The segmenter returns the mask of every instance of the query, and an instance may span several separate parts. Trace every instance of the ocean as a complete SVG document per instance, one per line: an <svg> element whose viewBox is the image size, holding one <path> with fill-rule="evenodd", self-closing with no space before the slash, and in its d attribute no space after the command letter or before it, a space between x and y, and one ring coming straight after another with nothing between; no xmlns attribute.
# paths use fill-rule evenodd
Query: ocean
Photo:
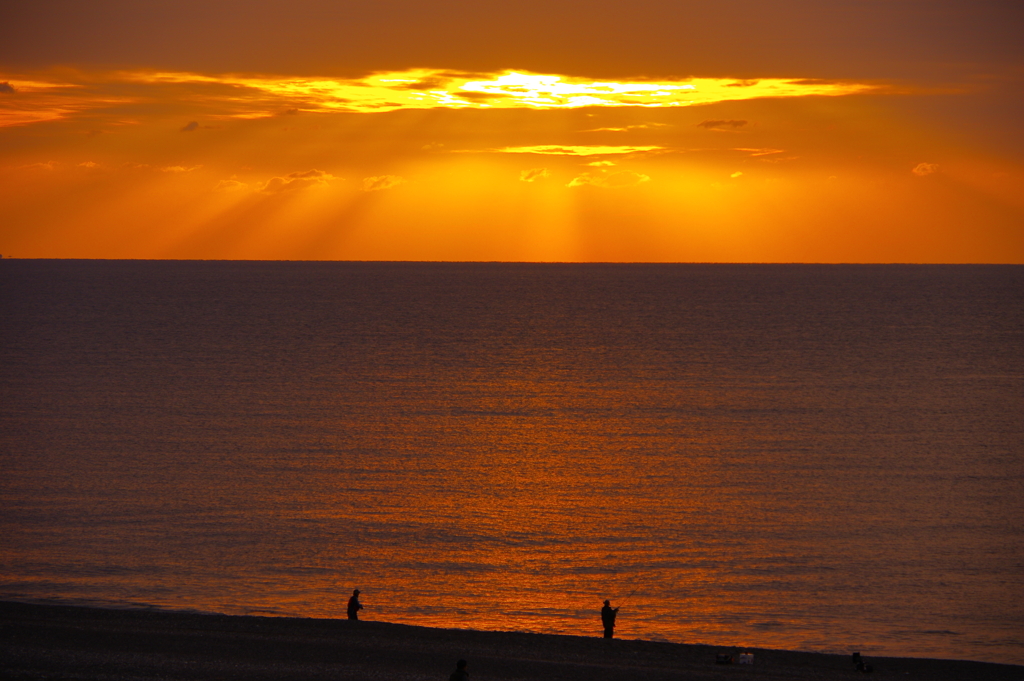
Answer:
<svg viewBox="0 0 1024 681"><path fill-rule="evenodd" d="M692 643L1024 663L1024 266L709 265L1 260L0 270L0 600L286 616L343 617L351 590L361 589L364 619L431 626L601 636L601 601L620 607L616 637Z"/></svg>

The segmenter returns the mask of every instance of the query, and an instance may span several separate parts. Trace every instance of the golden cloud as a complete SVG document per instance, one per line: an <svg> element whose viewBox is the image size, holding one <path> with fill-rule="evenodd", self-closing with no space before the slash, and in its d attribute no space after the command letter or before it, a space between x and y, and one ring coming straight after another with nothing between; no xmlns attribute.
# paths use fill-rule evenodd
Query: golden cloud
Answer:
<svg viewBox="0 0 1024 681"><path fill-rule="evenodd" d="M48 80L36 79L10 78L4 81L6 85L4 92L7 96L0 98L0 127L29 124L66 118L80 112L111 105L129 103L136 100L132 98L88 88L83 83L52 79ZM74 75L66 72L63 76Z"/></svg>
<svg viewBox="0 0 1024 681"><path fill-rule="evenodd" d="M283 177L275 177L258 187L258 191L265 194L274 194L289 191L294 191L317 186L325 186L329 180L336 178L327 172L315 169L290 173Z"/></svg>
<svg viewBox="0 0 1024 681"><path fill-rule="evenodd" d="M227 180L222 180L215 186L215 190L222 191L234 191L245 190L249 188L249 185L234 179L225 179Z"/></svg>
<svg viewBox="0 0 1024 681"><path fill-rule="evenodd" d="M521 171L519 180L526 182L531 183L537 180L546 178L550 176L550 173L547 168L535 168Z"/></svg>
<svg viewBox="0 0 1024 681"><path fill-rule="evenodd" d="M39 162L25 165L20 167L23 169L39 169L48 171L52 171L56 169L60 164L56 161L49 161L47 162Z"/></svg>
<svg viewBox="0 0 1024 681"><path fill-rule="evenodd" d="M668 127L668 124L654 123L645 123L641 124L626 125L619 127L608 127L596 128L583 131L584 132L626 132L634 130L648 129L662 127Z"/></svg>
<svg viewBox="0 0 1024 681"><path fill-rule="evenodd" d="M404 71L376 73L360 78L344 79L276 76L212 75L184 72L127 71L111 72L56 72L47 80L6 78L8 96L0 98L0 125L16 125L68 117L73 113L158 99L205 107L216 117L255 118L280 115L280 111L376 113L405 109L456 108L497 109L558 109L588 107L676 107L769 97L840 96L877 90L880 86L854 82L831 82L780 78L745 81L723 78L647 81L596 81L565 75L548 75L508 70L489 74L465 74L433 69L412 69Z"/></svg>
<svg viewBox="0 0 1024 681"><path fill-rule="evenodd" d="M602 172L595 173L585 172L570 181L566 186L573 187L588 185L609 188L629 187L638 185L645 182L650 181L650 176L632 171L619 171L610 173Z"/></svg>
<svg viewBox="0 0 1024 681"><path fill-rule="evenodd" d="M781 149L767 148L736 148L733 150L747 153L751 156L757 157L758 156L767 156L782 153L786 150Z"/></svg>
<svg viewBox="0 0 1024 681"><path fill-rule="evenodd" d="M536 145L532 146L508 147L484 150L489 152L502 153L511 153L574 156L585 156L604 155L627 154L660 151L664 151L665 147L655 146L590 146L568 145Z"/></svg>
<svg viewBox="0 0 1024 681"><path fill-rule="evenodd" d="M390 175L383 175L364 178L362 184L362 190L366 192L380 191L392 188L406 182L404 178L400 176Z"/></svg>

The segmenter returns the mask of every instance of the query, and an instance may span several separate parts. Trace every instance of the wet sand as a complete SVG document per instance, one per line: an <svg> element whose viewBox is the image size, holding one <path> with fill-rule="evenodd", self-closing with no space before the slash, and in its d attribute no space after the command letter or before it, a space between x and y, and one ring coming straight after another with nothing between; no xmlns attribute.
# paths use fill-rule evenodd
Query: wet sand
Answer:
<svg viewBox="0 0 1024 681"><path fill-rule="evenodd" d="M116 610L0 602L0 671L5 679L91 680L104 681L163 679L339 680L358 679L446 681L458 658L467 658L471 681L505 681L533 679L577 681L746 679L771 680L891 679L922 680L1024 680L1024 666L909 658L864 658L875 670L870 675L856 671L849 656L794 652L568 636L426 628L369 621L227 616L144 610ZM716 664L716 654L754 653L754 665Z"/></svg>

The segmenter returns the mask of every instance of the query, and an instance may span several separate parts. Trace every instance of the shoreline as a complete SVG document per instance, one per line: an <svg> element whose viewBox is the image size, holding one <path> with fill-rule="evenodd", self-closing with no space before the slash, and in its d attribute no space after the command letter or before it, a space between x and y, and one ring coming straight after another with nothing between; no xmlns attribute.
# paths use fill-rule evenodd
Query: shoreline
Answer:
<svg viewBox="0 0 1024 681"><path fill-rule="evenodd" d="M383 622L261 616L239 616L142 609L113 609L0 601L0 671L5 679L59 679L132 681L146 679L293 679L445 681L460 657L467 660L472 681L510 681L524 679L560 679L565 681L719 679L753 675L760 679L823 681L828 679L885 677L912 680L1024 680L1024 666L982 662L923 658L864 657L874 673L865 675L856 670L849 655L617 639L609 641L598 637L435 628ZM740 653L754 653L754 665L716 664L716 654L732 655L737 662Z"/></svg>

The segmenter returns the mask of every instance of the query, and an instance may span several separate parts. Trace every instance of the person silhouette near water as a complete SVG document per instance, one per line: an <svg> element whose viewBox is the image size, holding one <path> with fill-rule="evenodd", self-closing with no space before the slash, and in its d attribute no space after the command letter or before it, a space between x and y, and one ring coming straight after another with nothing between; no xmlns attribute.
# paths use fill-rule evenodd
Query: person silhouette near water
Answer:
<svg viewBox="0 0 1024 681"><path fill-rule="evenodd" d="M449 681L469 681L469 675L466 670L467 662L463 659L457 660L456 670L449 676Z"/></svg>
<svg viewBox="0 0 1024 681"><path fill-rule="evenodd" d="M604 637L609 639L613 638L615 622L616 616L619 608L611 608L609 600L605 600L603 608L601 610L601 617L604 630Z"/></svg>
<svg viewBox="0 0 1024 681"><path fill-rule="evenodd" d="M348 620L358 620L358 611L364 608L358 599L360 593L359 589L355 589L348 602L347 611Z"/></svg>

